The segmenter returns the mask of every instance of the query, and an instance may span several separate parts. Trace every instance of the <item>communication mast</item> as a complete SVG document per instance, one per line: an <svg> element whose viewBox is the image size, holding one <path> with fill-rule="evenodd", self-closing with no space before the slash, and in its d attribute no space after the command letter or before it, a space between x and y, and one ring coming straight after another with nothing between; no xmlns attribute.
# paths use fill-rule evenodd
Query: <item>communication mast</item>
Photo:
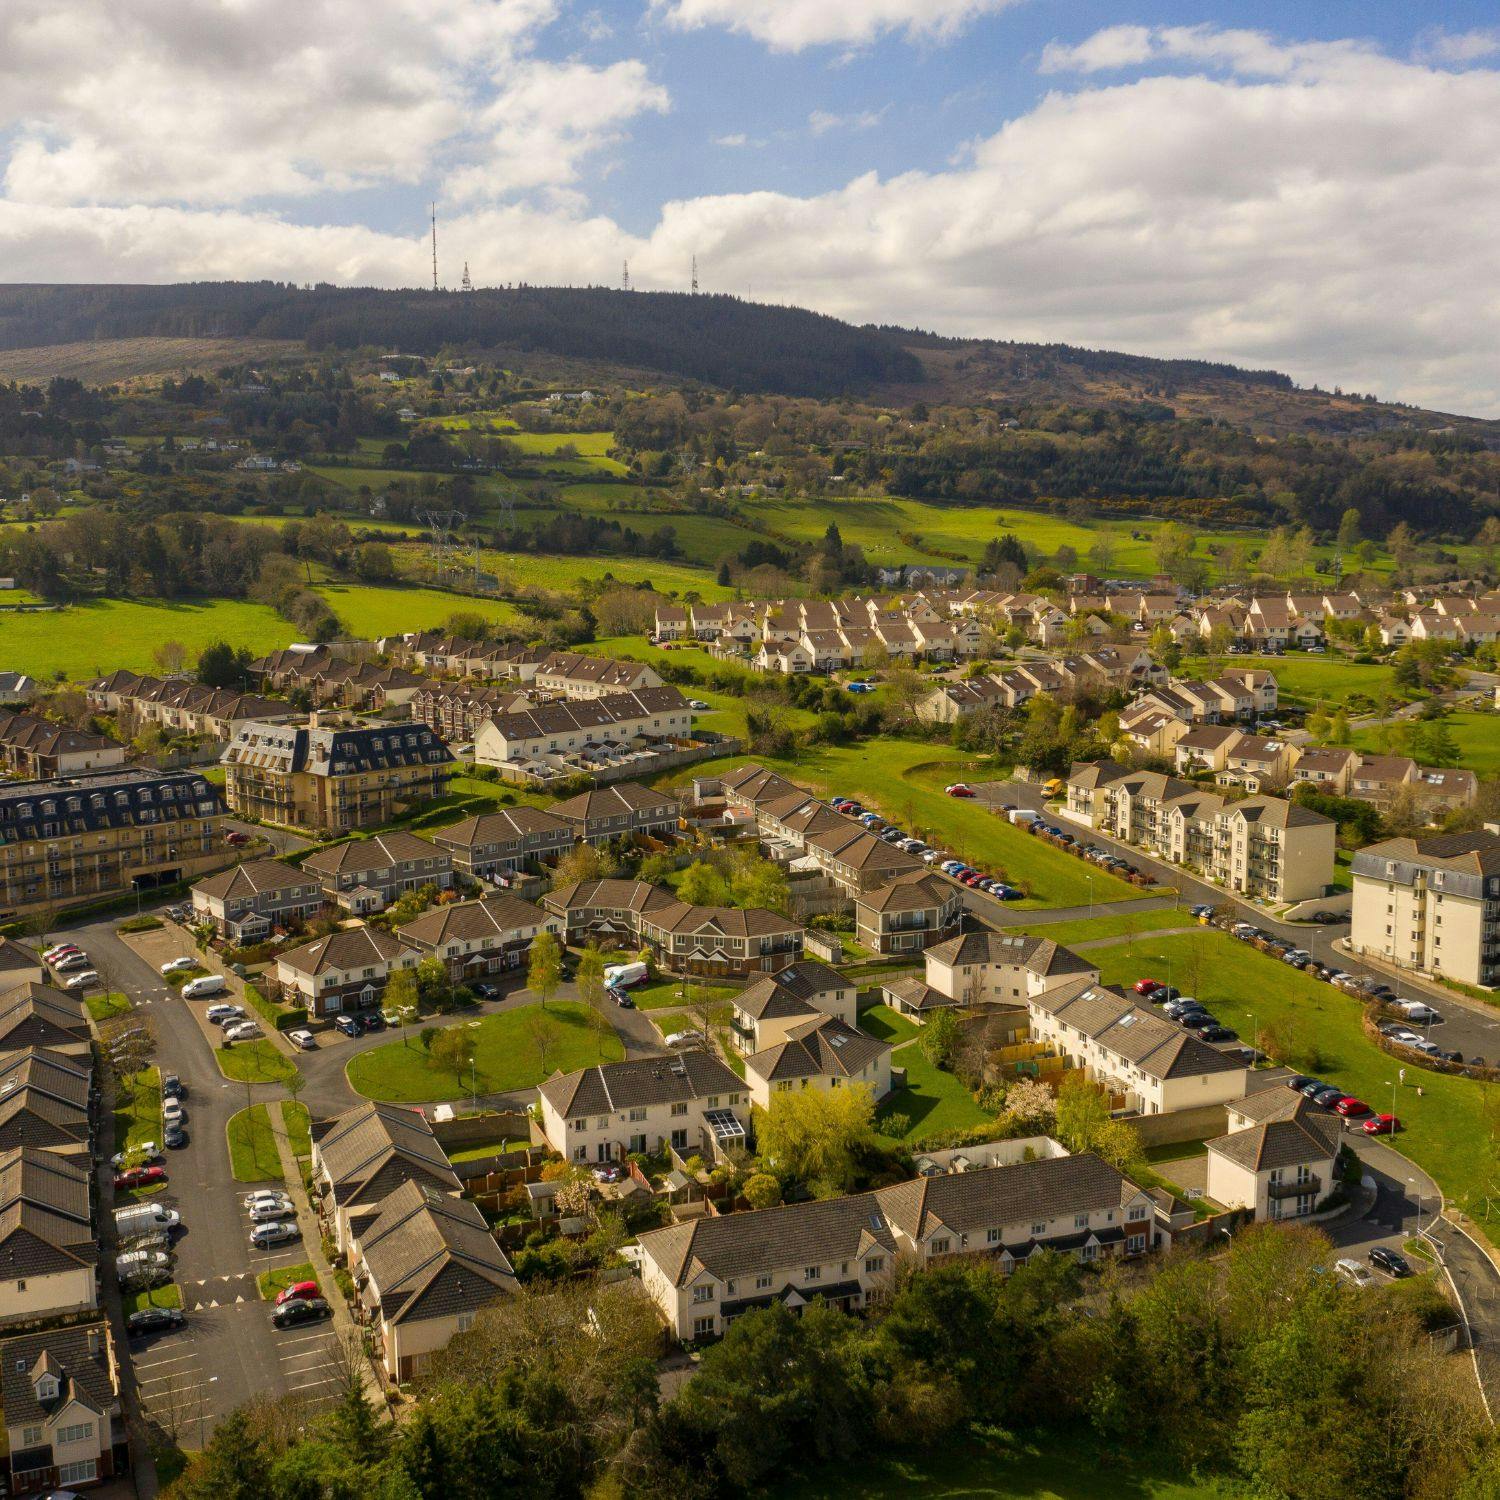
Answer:
<svg viewBox="0 0 1500 1500"><path fill-rule="evenodd" d="M461 281L461 290L464 292L472 292L474 288L470 275L467 261L465 261Z"/></svg>
<svg viewBox="0 0 1500 1500"><path fill-rule="evenodd" d="M439 291L435 201L431 206L431 235L433 288L434 292Z"/></svg>
<svg viewBox="0 0 1500 1500"><path fill-rule="evenodd" d="M697 296L699 289L697 261L694 253L691 263L691 293Z"/></svg>
<svg viewBox="0 0 1500 1500"><path fill-rule="evenodd" d="M630 289L630 276L627 258L623 263L621 289L628 292Z"/></svg>

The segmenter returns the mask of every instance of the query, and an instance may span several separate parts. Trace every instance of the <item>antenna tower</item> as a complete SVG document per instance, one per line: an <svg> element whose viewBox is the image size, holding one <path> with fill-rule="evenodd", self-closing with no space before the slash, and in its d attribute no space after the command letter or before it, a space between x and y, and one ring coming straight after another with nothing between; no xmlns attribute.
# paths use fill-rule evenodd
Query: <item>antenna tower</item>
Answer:
<svg viewBox="0 0 1500 1500"><path fill-rule="evenodd" d="M630 291L630 277L628 263L628 259L623 262L621 289L624 291Z"/></svg>
<svg viewBox="0 0 1500 1500"><path fill-rule="evenodd" d="M431 235L433 286L434 293L439 291L437 247L437 238L435 202L431 206Z"/></svg>
<svg viewBox="0 0 1500 1500"><path fill-rule="evenodd" d="M697 261L694 253L691 263L691 293L697 296L699 289Z"/></svg>
<svg viewBox="0 0 1500 1500"><path fill-rule="evenodd" d="M463 272L461 282L461 290L464 292L472 292L474 288L470 275L467 261L464 261Z"/></svg>

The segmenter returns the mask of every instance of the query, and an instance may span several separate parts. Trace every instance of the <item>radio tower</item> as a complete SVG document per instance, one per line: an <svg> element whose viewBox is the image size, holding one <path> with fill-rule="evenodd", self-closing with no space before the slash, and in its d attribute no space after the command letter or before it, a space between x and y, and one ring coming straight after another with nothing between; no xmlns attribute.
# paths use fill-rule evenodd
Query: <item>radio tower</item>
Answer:
<svg viewBox="0 0 1500 1500"><path fill-rule="evenodd" d="M433 280L433 289L435 293L439 290L438 273L437 243L435 201L431 206L431 236Z"/></svg>
<svg viewBox="0 0 1500 1500"><path fill-rule="evenodd" d="M461 290L464 292L471 292L475 289L471 280L467 261L464 261L463 272L461 282Z"/></svg>
<svg viewBox="0 0 1500 1500"><path fill-rule="evenodd" d="M630 289L630 279L628 263L628 258L623 264L621 289L628 292Z"/></svg>
<svg viewBox="0 0 1500 1500"><path fill-rule="evenodd" d="M691 294L697 295L699 288L696 256L694 253L691 263Z"/></svg>

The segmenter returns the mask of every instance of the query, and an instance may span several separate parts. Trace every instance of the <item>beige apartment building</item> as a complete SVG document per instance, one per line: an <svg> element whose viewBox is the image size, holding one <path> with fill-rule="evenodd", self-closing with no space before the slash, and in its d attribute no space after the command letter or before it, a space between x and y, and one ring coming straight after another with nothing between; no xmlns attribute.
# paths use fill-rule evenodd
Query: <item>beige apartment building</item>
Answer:
<svg viewBox="0 0 1500 1500"><path fill-rule="evenodd" d="M447 745L424 724L358 721L335 715L313 713L302 721L252 721L239 726L221 758L226 771L226 795L231 810L241 816L315 832L335 833L387 823L414 805L441 797L454 767Z"/></svg>
<svg viewBox="0 0 1500 1500"><path fill-rule="evenodd" d="M1500 986L1500 833L1477 831L1382 841L1358 851L1353 858L1353 914L1350 945L1354 953L1376 956L1399 966L1484 987Z"/></svg>

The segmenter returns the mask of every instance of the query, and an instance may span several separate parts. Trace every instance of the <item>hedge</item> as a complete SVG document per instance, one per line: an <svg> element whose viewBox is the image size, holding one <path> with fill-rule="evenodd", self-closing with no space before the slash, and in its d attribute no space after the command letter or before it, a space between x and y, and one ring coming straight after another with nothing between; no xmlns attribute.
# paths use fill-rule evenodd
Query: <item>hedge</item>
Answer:
<svg viewBox="0 0 1500 1500"><path fill-rule="evenodd" d="M278 1030L300 1029L307 1024L308 1014L306 1007L285 1006L267 997L255 981L246 979L245 994L250 1003L266 1022Z"/></svg>

